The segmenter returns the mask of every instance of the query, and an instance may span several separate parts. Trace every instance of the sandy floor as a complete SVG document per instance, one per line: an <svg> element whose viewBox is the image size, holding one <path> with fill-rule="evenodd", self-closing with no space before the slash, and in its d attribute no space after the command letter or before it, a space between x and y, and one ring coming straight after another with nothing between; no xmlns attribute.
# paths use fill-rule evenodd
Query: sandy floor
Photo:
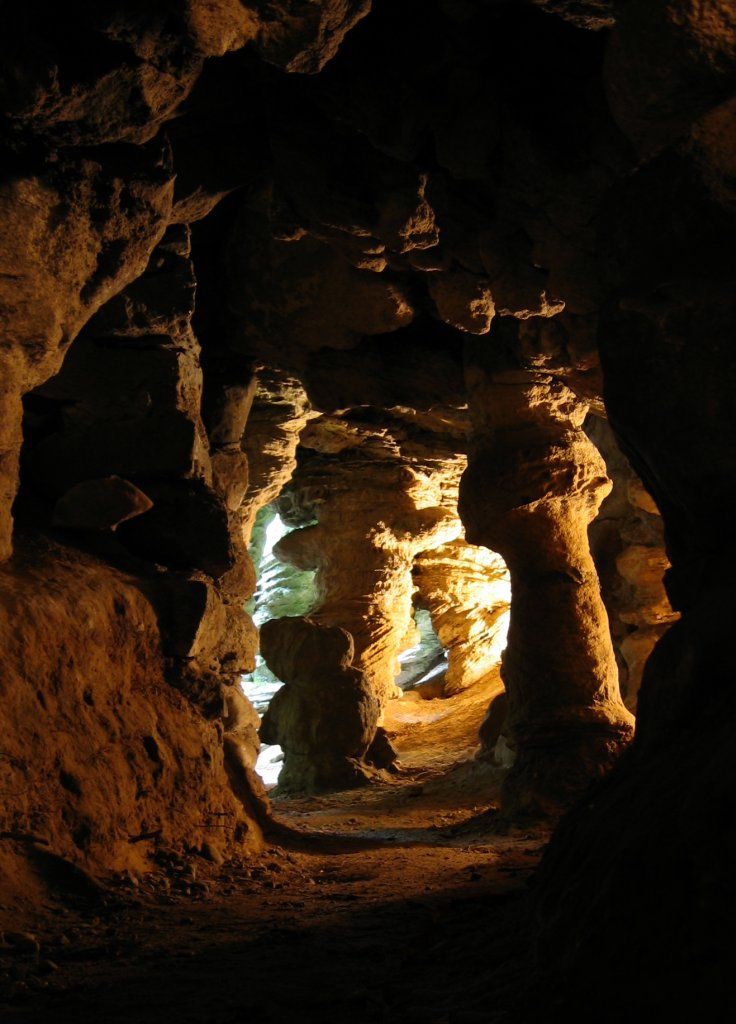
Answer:
<svg viewBox="0 0 736 1024"><path fill-rule="evenodd" d="M400 702L387 725L395 734L404 770L390 782L343 794L276 801L277 815L292 828L294 839L247 864L170 864L137 886L124 887L92 904L86 896L47 907L55 916L27 923L41 948L0 954L0 1018L9 1022L175 1022L182 1024L248 1024L252 1022L417 1022L443 1024L518 1020L514 1009L523 947L522 896L548 836L543 830L509 830L499 819L495 798L500 780L498 770L467 758L473 751L479 711L488 701L481 691L470 702Z"/></svg>

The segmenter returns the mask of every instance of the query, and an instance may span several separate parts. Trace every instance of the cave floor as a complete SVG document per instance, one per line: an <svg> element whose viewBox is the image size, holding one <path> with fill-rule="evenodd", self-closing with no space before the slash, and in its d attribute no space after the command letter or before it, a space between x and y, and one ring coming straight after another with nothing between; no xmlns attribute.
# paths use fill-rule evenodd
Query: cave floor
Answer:
<svg viewBox="0 0 736 1024"><path fill-rule="evenodd" d="M542 828L512 829L501 821L492 795L498 786L498 770L472 759L476 713L454 714L452 727L442 721L452 709L435 700L416 707L403 700L391 724L405 769L391 781L346 793L276 800L276 814L288 833L256 858L217 866L205 861L164 865L151 875L107 891L94 903L83 897L50 898L43 917L31 914L24 926L37 937L41 949L0 956L4 977L0 1017L9 1022L177 1022L181 1024L245 1024L249 1022L417 1022L441 1024L520 1020L514 1004L524 987L524 894L549 834ZM443 731L447 744L439 751L435 741Z"/></svg>

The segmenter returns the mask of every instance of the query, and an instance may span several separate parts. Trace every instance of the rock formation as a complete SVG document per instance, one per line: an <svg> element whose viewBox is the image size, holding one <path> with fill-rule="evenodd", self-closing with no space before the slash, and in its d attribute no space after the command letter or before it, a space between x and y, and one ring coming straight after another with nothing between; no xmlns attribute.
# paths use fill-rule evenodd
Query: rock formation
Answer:
<svg viewBox="0 0 736 1024"><path fill-rule="evenodd" d="M508 642L503 658L502 673L508 696L508 715L503 728L504 739L516 756L506 784L507 801L520 811L564 805L599 771L605 772L632 734L633 720L621 702L608 624L586 531L610 485L602 459L581 429L587 408L564 383L540 372L492 367L500 361L475 348L469 350L467 379L475 432L468 467L462 482L460 508L470 542L483 543L502 554L511 572L512 603Z"/></svg>
<svg viewBox="0 0 736 1024"><path fill-rule="evenodd" d="M285 750L289 778L298 774L291 766L292 750L306 756L296 744L304 727L295 711L286 723L283 711L292 687L301 694L311 688L315 728L325 714L328 720L320 726L320 739L329 748L332 731L339 750L340 732L336 711L328 700L322 647L318 641L324 627L339 629L352 645L348 664L363 693L375 703L376 715L363 750L350 750L350 759L359 759L374 739L380 709L398 692L394 680L399 672L398 656L412 627L412 565L416 552L452 538L459 530L458 518L430 502L436 495L427 480L396 461L370 462L353 457L341 460L312 459L298 474L287 492L290 514L317 521L285 535L274 547L276 557L301 570L314 571L315 600L307 619L302 621L301 631L315 630L315 638L311 643L312 661L289 661L285 669L298 672L294 680L276 667L285 664L283 652L291 649L293 619L275 619L269 625L269 642L262 652L270 669L287 685L279 695L279 710L267 713L267 730ZM337 784L346 772L339 766L331 780L325 769L319 772L320 785ZM278 712L278 727L270 724Z"/></svg>
<svg viewBox="0 0 736 1024"><path fill-rule="evenodd" d="M365 757L376 735L380 706L366 673L354 665L354 647L351 635L339 627L324 625L312 619L289 617L269 621L262 629L262 651L266 662L277 677L286 681L286 685L275 694L262 721L261 736L264 742L281 744L286 756L279 782L282 789L310 790L324 788L345 788L362 782L366 777Z"/></svg>
<svg viewBox="0 0 736 1024"><path fill-rule="evenodd" d="M397 658L411 623L413 585L411 571L415 553L452 538L459 530L457 518L433 503L427 480L398 464L346 460L321 467L318 463L297 477L300 509L308 502L317 523L292 532L277 543L274 554L298 568L315 570L316 601L309 617L323 625L339 625L351 634L355 647L353 664L365 674L371 691L382 705L395 694L394 678L398 673ZM288 492L294 501L294 487Z"/></svg>
<svg viewBox="0 0 736 1024"><path fill-rule="evenodd" d="M3 838L12 840L18 859L29 849L40 848L82 866L95 876L126 869L141 870L158 848L199 851L213 858L229 848L253 851L260 845L260 831L253 819L255 805L244 806L231 789L216 707L206 718L167 682L165 656L156 606L138 578L116 571L95 558L50 542L22 541L14 563L0 572L0 625L4 662L1 690L4 727L2 748ZM241 724L236 741L252 763L255 734L245 735Z"/></svg>
<svg viewBox="0 0 736 1024"><path fill-rule="evenodd" d="M459 538L445 544L422 551L415 558L413 572L419 602L429 610L435 631L447 654L448 663L442 686L442 695L451 696L465 690L497 668L506 642L510 596L509 574L502 557L486 548L472 545Z"/></svg>
<svg viewBox="0 0 736 1024"><path fill-rule="evenodd" d="M503 667L508 707L495 700L483 729L484 747L515 756L505 786L505 813L560 810L597 783L556 834L536 890L538 944L570 1006L596 1000L602 963L639 986L641 1001L616 991L600 1016L614 1021L668 992L692 1015L715 993L726 1006L731 963L717 937L734 904L728 860L735 701L729 676L735 463L733 393L736 23L731 0L322 0L310 3L222 0L50 5L31 0L3 15L0 129L0 582L5 660L2 687L3 832L18 856L41 837L51 852L100 873L149 858L159 846L206 848L210 814L233 823L217 835L231 852L258 845L255 717L236 685L255 660L256 634L245 607L256 583L246 546L257 511L274 502L300 526L281 543L282 556L316 571L318 599L308 618L268 625L263 652L288 677L268 724L291 751L286 777L308 773L315 786L367 775L382 706L392 693L396 655L411 640L414 585L449 648L448 693L464 686L485 668L476 636L494 646L496 578L497 552L512 574L511 626ZM608 429L584 423L587 409L608 419ZM333 686L317 676L318 653Z"/></svg>
<svg viewBox="0 0 736 1024"><path fill-rule="evenodd" d="M612 481L612 490L589 529L592 553L601 583L602 596L607 610L613 643L619 668L619 683L627 708L635 712L644 666L657 641L678 617L671 607L664 585L664 576L670 565L666 555L662 521L657 506L616 444L607 421L592 415L585 424L585 430L605 459L607 472Z"/></svg>

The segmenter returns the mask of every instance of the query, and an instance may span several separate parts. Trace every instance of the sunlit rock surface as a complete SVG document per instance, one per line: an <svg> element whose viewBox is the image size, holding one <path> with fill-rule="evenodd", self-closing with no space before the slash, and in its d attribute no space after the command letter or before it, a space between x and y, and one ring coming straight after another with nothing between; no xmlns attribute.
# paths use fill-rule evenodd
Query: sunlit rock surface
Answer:
<svg viewBox="0 0 736 1024"><path fill-rule="evenodd" d="M447 653L448 663L443 683L443 693L448 696L458 693L484 678L498 667L506 642L511 591L508 571L501 557L485 548L471 545L460 538L447 544L421 552L414 561L414 578L419 598L429 610L433 625L439 640Z"/></svg>
<svg viewBox="0 0 736 1024"><path fill-rule="evenodd" d="M532 813L566 805L610 766L633 734L633 719L622 703L607 618L586 531L611 487L602 459L581 428L588 409L563 382L537 371L504 368L498 359L475 347L469 354L467 376L475 432L467 470L462 481L460 509L469 540L498 549L509 566L513 599L507 646L503 658L502 674L508 695L508 714L501 733L514 753L514 763L504 787L509 806Z"/></svg>
<svg viewBox="0 0 736 1024"><path fill-rule="evenodd" d="M167 682L163 647L154 603L139 582L90 556L49 543L25 543L13 565L0 570L0 629L4 658L0 710L3 733L3 780L9 795L4 799L0 827L4 837L22 840L10 850L20 857L28 841L102 876L111 870L146 869L156 848L205 850L235 848L247 851L259 848L260 832L252 819L253 807L243 806L230 789L220 731Z"/></svg>

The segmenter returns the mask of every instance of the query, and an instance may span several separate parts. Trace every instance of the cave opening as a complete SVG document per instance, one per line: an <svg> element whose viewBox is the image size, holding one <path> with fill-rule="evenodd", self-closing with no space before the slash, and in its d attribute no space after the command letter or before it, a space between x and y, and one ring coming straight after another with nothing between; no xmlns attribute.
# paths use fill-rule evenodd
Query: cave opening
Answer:
<svg viewBox="0 0 736 1024"><path fill-rule="evenodd" d="M261 509L256 516L250 540L249 551L256 573L256 589L246 608L258 628L274 617L307 615L315 600L313 571L297 569L279 561L274 557L273 548L296 525L288 525L280 516L277 502ZM284 684L267 666L261 654L256 653L254 671L242 674L240 682L243 692L262 720L274 695ZM254 767L269 791L276 787L283 760L283 751L278 744L261 743L257 759Z"/></svg>
<svg viewBox="0 0 736 1024"><path fill-rule="evenodd" d="M317 500L314 486L304 485L304 465L311 457L297 454L296 474L271 504L258 510L252 528L249 550L256 572L256 588L247 609L258 629L292 629L297 624L307 631L325 622L349 632L356 622L366 625L367 669L362 676L367 695L383 694L373 730L345 753L358 774L314 777L312 762L325 754L310 753L303 733L317 727L322 749L343 742L341 734L360 697L358 691L338 715L325 715L303 700L295 702L286 728L270 708L277 693L295 678L277 676L259 651L253 671L242 675L240 687L259 715L261 744L255 768L279 808L286 807L281 798L285 795L336 790L371 781L408 785L417 773L439 764L447 772L477 754L480 727L490 700L502 692L499 670L508 626L510 587L507 570L500 557L466 544L458 532L458 521L438 536L403 536L404 555L397 560L396 539L372 504L360 530L347 546L329 536L323 559L294 556L293 543L305 543L300 531L314 530L336 498L332 491L341 464L327 460ZM292 767L284 793L276 788L286 757ZM330 686L329 668L320 657L312 672L325 675ZM378 644L380 658L377 671L370 663ZM307 440L314 445L318 427L313 424ZM365 486L368 470L361 464L361 483ZM360 566L361 557L374 559L366 568ZM329 704L333 695L326 689L322 700ZM453 464L450 479L457 480L457 468ZM442 521L450 518L451 509L441 513ZM450 485L449 504L455 494ZM276 741L283 738L287 751Z"/></svg>

